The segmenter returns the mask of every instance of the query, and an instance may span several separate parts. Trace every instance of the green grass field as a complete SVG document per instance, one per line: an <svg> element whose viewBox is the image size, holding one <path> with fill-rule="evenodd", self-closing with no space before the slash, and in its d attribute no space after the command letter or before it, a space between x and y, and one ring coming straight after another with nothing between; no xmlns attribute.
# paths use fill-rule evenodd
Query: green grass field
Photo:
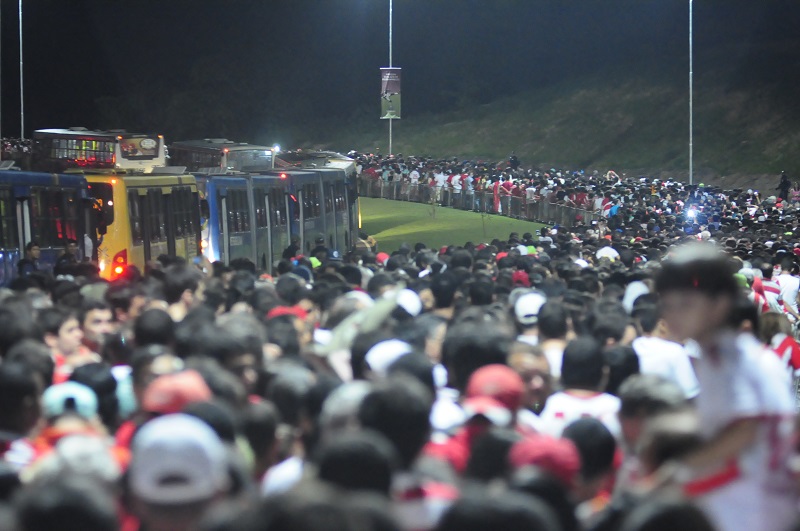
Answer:
<svg viewBox="0 0 800 531"><path fill-rule="evenodd" d="M487 215L441 207L434 209L429 205L361 197L360 201L363 230L377 239L379 251L392 252L405 242L412 246L419 241L433 248L439 248L448 244L462 245L468 241L489 243L493 238L506 239L511 232L517 232L521 235L526 232L534 232L544 225L496 215Z"/></svg>

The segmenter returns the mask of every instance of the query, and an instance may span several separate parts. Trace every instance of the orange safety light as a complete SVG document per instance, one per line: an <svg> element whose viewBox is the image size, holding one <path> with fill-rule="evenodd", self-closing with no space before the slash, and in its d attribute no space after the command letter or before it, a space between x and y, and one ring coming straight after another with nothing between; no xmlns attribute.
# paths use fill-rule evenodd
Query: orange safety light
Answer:
<svg viewBox="0 0 800 531"><path fill-rule="evenodd" d="M281 173L279 177L281 178L279 179L287 179L287 174L283 173Z"/></svg>
<svg viewBox="0 0 800 531"><path fill-rule="evenodd" d="M113 185L117 183L117 179L112 179L111 182L112 186Z"/></svg>
<svg viewBox="0 0 800 531"><path fill-rule="evenodd" d="M120 275L123 273L124 269L124 267L122 266L116 266L114 269L114 271L116 275Z"/></svg>

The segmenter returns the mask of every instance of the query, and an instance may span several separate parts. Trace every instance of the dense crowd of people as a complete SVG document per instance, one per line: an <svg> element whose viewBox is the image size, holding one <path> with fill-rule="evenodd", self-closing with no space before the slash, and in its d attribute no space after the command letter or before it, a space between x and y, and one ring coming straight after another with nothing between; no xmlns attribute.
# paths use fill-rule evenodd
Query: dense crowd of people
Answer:
<svg viewBox="0 0 800 531"><path fill-rule="evenodd" d="M65 258L56 277L26 264L0 299L0 528L19 530L329 530L686 531L797 530L800 465L794 379L800 368L800 347L795 338L800 286L800 229L790 188L764 198L754 190L731 191L615 175L522 170L514 158L502 165L359 156L361 178L381 169L424 182L459 175L535 190L534 200L581 204L606 213L595 225L576 217L574 225L432 249L420 242L387 251L366 234L341 258L320 244L306 257L294 243L271 271L259 271L249 260L196 264L163 255L140 272L133 266L112 284L101 279L93 265ZM37 260L31 245L25 260Z"/></svg>

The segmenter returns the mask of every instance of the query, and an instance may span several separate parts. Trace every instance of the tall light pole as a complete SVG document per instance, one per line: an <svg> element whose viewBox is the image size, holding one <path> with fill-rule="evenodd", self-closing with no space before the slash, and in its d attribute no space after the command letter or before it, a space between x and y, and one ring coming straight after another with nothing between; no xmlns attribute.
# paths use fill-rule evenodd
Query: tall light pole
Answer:
<svg viewBox="0 0 800 531"><path fill-rule="evenodd" d="M22 16L22 0L19 0L18 15L19 13L19 61L20 83L20 138L25 139L24 124L24 89L23 66L23 39Z"/></svg>
<svg viewBox="0 0 800 531"><path fill-rule="evenodd" d="M388 24L389 26L388 30L389 48L389 68L393 68L393 60L392 62L393 54L393 0L389 0L389 20ZM393 119L389 117L389 133L388 154L390 155L393 153L392 148L392 133Z"/></svg>
<svg viewBox="0 0 800 531"><path fill-rule="evenodd" d="M693 0L689 0L689 184L693 185Z"/></svg>

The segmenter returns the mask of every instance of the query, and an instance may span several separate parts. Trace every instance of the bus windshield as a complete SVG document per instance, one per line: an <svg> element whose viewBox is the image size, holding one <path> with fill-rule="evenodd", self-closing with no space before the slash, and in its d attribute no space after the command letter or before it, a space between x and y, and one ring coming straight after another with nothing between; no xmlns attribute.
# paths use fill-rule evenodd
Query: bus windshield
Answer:
<svg viewBox="0 0 800 531"><path fill-rule="evenodd" d="M267 170L273 168L272 151L261 149L247 149L245 150L232 150L227 153L227 169L239 171Z"/></svg>

